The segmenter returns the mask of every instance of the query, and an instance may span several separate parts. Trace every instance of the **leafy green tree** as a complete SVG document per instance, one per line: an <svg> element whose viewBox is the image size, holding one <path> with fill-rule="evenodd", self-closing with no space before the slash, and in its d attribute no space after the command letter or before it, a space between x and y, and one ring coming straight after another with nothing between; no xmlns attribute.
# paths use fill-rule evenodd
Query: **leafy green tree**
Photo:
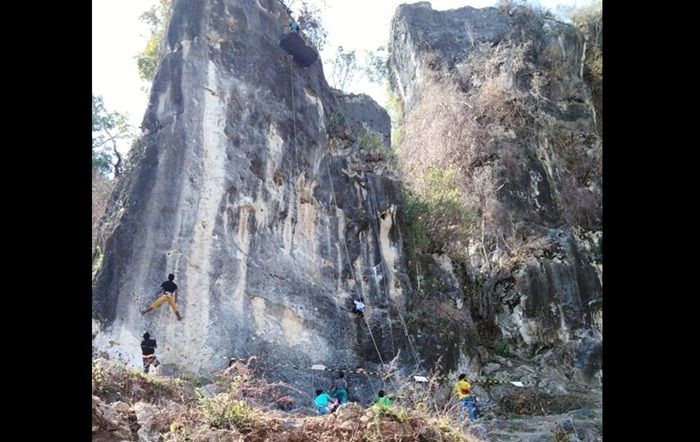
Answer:
<svg viewBox="0 0 700 442"><path fill-rule="evenodd" d="M170 15L170 8L171 0L159 0L157 4L140 15L139 19L150 26L150 35L146 43L144 50L137 54L136 58L139 75L142 79L149 82L154 78L158 61L158 49L164 35L167 22Z"/></svg>
<svg viewBox="0 0 700 442"><path fill-rule="evenodd" d="M121 155L117 149L117 140L132 138L131 129L124 115L117 112L110 112L105 108L103 98L99 96L92 95L92 160L93 168L103 176L108 175L113 166L114 176L117 177L121 175L122 159ZM116 156L116 163L114 159Z"/></svg>
<svg viewBox="0 0 700 442"><path fill-rule="evenodd" d="M366 64L363 68L368 79L373 82L382 85L386 79L388 74L388 60L386 50L382 45L375 51L368 51L366 54Z"/></svg>

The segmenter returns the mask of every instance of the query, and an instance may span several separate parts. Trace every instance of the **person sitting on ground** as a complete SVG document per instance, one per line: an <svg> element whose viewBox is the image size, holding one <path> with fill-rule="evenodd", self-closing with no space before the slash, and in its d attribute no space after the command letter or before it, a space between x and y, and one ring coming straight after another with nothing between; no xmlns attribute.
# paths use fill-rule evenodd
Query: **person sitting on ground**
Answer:
<svg viewBox="0 0 700 442"><path fill-rule="evenodd" d="M168 275L168 280L162 283L159 289L155 294L158 295L162 293L162 295L145 310L141 312L144 315L161 305L163 302L167 301L175 313L178 320L182 319L177 307L178 289L177 285L173 281L175 277L172 273Z"/></svg>
<svg viewBox="0 0 700 442"><path fill-rule="evenodd" d="M331 391L333 392L332 397L338 400L340 404L344 404L349 401L348 388L348 384L344 377L344 372L340 371L337 378L333 380L331 387Z"/></svg>
<svg viewBox="0 0 700 442"><path fill-rule="evenodd" d="M300 25L293 19L291 19L291 21L289 25L291 31L298 32L299 32L300 28Z"/></svg>
<svg viewBox="0 0 700 442"><path fill-rule="evenodd" d="M384 390L380 390L377 395L377 396L374 397L372 401L372 405L377 405L381 408L387 407L387 408L391 406L392 404L391 400L387 397L386 398Z"/></svg>
<svg viewBox="0 0 700 442"><path fill-rule="evenodd" d="M353 309L353 313L354 313L361 317L364 317L365 303L364 305L363 298L360 297L358 300L354 300L355 307Z"/></svg>
<svg viewBox="0 0 700 442"><path fill-rule="evenodd" d="M143 336L143 340L141 344L143 363L144 372L148 374L149 370L151 364L156 368L160 365L160 363L155 354L155 348L157 348L157 344L155 339L150 339L150 335L147 331Z"/></svg>
<svg viewBox="0 0 700 442"><path fill-rule="evenodd" d="M321 389L316 389L316 398L314 399L314 403L318 414L321 415L332 413L337 408L338 404L336 400L326 393Z"/></svg>

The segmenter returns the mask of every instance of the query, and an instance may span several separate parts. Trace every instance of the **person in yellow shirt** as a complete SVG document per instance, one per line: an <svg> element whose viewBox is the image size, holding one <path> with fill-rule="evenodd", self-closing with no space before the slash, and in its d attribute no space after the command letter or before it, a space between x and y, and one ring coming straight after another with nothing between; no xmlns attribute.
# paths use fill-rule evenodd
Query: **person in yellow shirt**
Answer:
<svg viewBox="0 0 700 442"><path fill-rule="evenodd" d="M466 408L469 413L469 417L471 421L476 420L476 408L471 393L471 384L466 379L466 374L463 373L459 375L458 381L454 386L458 399L461 403L460 412L460 420L464 421L464 412Z"/></svg>

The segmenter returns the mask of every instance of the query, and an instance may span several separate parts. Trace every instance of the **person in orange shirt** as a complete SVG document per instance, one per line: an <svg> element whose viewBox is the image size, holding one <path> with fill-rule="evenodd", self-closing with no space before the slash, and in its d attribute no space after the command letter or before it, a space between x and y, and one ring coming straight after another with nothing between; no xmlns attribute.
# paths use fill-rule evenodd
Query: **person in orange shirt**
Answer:
<svg viewBox="0 0 700 442"><path fill-rule="evenodd" d="M471 393L471 384L466 379L466 374L463 373L459 375L458 382L455 384L454 389L456 391L458 399L461 403L460 412L460 420L464 421L464 412L467 408L470 420L473 421L477 419L475 405Z"/></svg>

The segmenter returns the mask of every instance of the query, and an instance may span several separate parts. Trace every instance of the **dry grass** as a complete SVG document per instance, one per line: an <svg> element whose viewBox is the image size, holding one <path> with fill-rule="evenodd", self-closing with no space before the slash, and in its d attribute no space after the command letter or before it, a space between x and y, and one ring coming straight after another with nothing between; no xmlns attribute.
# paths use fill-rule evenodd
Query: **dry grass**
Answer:
<svg viewBox="0 0 700 442"><path fill-rule="evenodd" d="M144 374L140 369L128 369L123 364L103 359L99 359L93 362L92 371L93 384L95 388L95 394L109 401L122 401L131 404L141 401L147 401L155 404L167 402L177 402L183 404L193 401L194 397L193 388L177 379Z"/></svg>
<svg viewBox="0 0 700 442"><path fill-rule="evenodd" d="M523 222L536 224L551 223L552 216L575 227L594 230L600 227L601 209L602 143L596 131L596 123L587 117L567 121L560 115L587 103L591 96L584 82L576 78L581 67L568 61L557 41L549 41L542 29L545 17L541 11L504 2L502 8L513 9L513 19L517 24L507 36L496 45L476 44L466 60L450 68L432 53L423 60L421 95L404 117L402 124L404 135L397 144L409 202L417 202L408 212L409 251L412 243L423 245L424 251L448 253L453 258L460 256L469 244L478 244L485 263L494 251L499 250L507 256L524 255L517 248L530 242L515 227ZM458 190L454 203L467 211L449 210L446 217L433 203L452 189ZM433 170L447 171L452 175L436 190L430 177ZM589 67L585 67L592 77L598 74L595 66ZM534 184L530 171L536 171L540 184ZM536 208L541 203L546 205L547 213ZM545 192L540 187L537 194L531 189L546 185ZM597 56L591 47L590 57ZM535 203L534 198L546 198Z"/></svg>
<svg viewBox="0 0 700 442"><path fill-rule="evenodd" d="M438 372L434 371L427 389L416 389L413 383L405 383L393 397L400 398L402 404L387 408L376 407L364 408L354 403L344 405L332 415L307 417L271 409L283 397L274 393L279 386L255 377L254 364L237 363L216 375L218 385L230 384L227 390L207 396L197 392L189 381L157 376L145 376L118 363L98 358L93 364L93 381L95 398L93 402L93 440L121 440L133 437L140 428L164 441L198 441L221 440L272 441L306 440L329 441L411 441L430 440L450 442L466 440L454 417L454 404L448 401L447 405L434 406Z"/></svg>
<svg viewBox="0 0 700 442"><path fill-rule="evenodd" d="M165 441L306 441L399 441L414 442L427 440L451 442L475 440L467 434L458 419L460 405L451 393L452 381L445 381L439 361L428 375L428 383L399 380L401 376L395 375L398 390L388 392L394 403L391 407L362 407L355 403L345 404L332 414L324 416L311 416L274 410L275 386L256 376L254 363L237 363L216 375L218 385L228 385L225 390L215 394L198 394L190 381L158 376L144 376L115 362L99 359L93 362L93 440L105 441L134 439L144 432L155 439ZM500 398L498 414L538 415L555 414L587 406L583 398L572 395L547 395L528 389L514 389Z"/></svg>

